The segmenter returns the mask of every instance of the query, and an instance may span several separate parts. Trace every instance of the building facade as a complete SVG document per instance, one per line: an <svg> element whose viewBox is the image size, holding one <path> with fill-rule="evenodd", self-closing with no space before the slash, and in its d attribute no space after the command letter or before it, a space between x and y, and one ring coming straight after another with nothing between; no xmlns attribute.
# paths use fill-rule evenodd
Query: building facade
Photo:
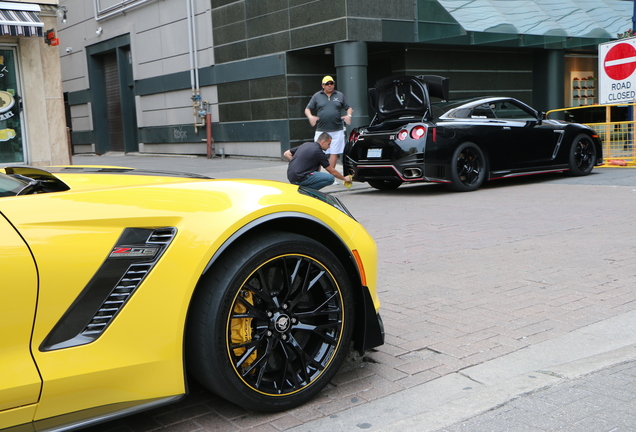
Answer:
<svg viewBox="0 0 636 432"><path fill-rule="evenodd" d="M353 126L367 124L370 115L366 90L382 77L405 74L432 74L449 76L452 99L487 94L513 96L541 110L595 102L594 81L597 74L597 46L632 27L633 2L629 0L499 0L216 0L60 0L68 12L68 21L59 28L63 83L75 152L104 153L110 151L183 154L205 154L211 143L215 154L278 157L287 149L312 138L313 132L302 111L325 75L332 75L354 109Z"/></svg>
<svg viewBox="0 0 636 432"><path fill-rule="evenodd" d="M15 0L11 2L0 1L0 166L19 164L42 166L54 164L67 164L70 160L70 151L66 125L59 54L55 45L57 41L57 24L63 15L58 16L57 0L33 2Z"/></svg>

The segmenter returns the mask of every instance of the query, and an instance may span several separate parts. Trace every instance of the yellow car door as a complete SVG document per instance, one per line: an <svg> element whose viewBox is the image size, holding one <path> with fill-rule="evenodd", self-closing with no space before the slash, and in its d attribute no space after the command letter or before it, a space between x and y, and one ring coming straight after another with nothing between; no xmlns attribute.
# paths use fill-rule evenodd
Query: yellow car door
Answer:
<svg viewBox="0 0 636 432"><path fill-rule="evenodd" d="M31 353L30 344L37 299L37 272L31 253L20 236L0 213L0 430L7 427L32 422L41 390L41 379Z"/></svg>

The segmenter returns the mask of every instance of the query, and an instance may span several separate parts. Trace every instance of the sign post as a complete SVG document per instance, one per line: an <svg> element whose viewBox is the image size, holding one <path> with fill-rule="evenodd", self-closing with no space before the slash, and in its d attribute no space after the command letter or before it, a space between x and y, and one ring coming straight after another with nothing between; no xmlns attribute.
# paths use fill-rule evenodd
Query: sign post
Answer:
<svg viewBox="0 0 636 432"><path fill-rule="evenodd" d="M634 111L633 104L636 100L636 37L631 37L601 44L599 46L599 104L629 104L628 113L627 138L623 138L622 151L631 150L633 153L636 148L636 135L634 131ZM605 139L610 143L610 148L615 147L617 143L612 144L612 130L607 122ZM608 123L610 120L610 107L607 107ZM618 126L620 132L622 125L613 124L614 129Z"/></svg>
<svg viewBox="0 0 636 432"><path fill-rule="evenodd" d="M629 38L605 43L599 45L599 104L611 104L632 102L636 101L636 37Z"/></svg>

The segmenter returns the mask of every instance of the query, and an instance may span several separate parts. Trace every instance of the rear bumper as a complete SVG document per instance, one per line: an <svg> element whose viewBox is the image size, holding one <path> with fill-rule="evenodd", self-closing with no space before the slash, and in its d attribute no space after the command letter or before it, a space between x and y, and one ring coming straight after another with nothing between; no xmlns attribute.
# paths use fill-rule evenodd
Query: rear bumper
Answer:
<svg viewBox="0 0 636 432"><path fill-rule="evenodd" d="M447 177L448 169L448 165L428 164L424 163L423 159L423 155L419 154L397 161L355 161L349 157L345 161L345 174L353 175L353 180L363 182L372 180L392 180L404 182L442 182L446 183L450 181Z"/></svg>

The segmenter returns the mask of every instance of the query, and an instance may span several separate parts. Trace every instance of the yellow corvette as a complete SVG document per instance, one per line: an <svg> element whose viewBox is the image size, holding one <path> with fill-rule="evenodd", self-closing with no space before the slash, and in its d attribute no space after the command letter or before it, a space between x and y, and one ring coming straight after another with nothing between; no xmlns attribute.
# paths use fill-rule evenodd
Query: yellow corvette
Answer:
<svg viewBox="0 0 636 432"><path fill-rule="evenodd" d="M296 407L313 397L329 382L351 349L363 351L383 343L384 335L376 290L377 254L373 239L336 198L310 189L272 181L216 180L196 175L149 172L117 167L59 167L46 170L22 166L0 168L0 429L11 431L70 430L175 401L187 393L187 376L193 376L213 392L249 410L274 411Z"/></svg>

